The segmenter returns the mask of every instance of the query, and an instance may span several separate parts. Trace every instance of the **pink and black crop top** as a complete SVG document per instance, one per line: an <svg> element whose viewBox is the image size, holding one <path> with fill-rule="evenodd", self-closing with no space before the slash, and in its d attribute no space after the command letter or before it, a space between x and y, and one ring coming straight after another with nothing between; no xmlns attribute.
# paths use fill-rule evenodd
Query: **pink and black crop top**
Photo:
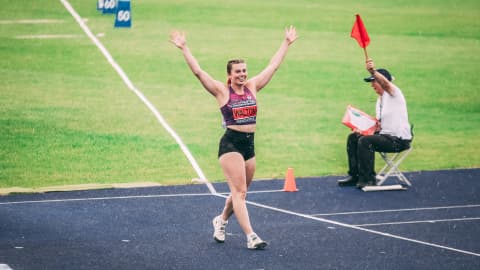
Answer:
<svg viewBox="0 0 480 270"><path fill-rule="evenodd" d="M229 85L229 100L225 105L220 108L224 121L224 125L228 126L231 125L241 125L256 124L257 107L256 98L248 88L244 87L244 94L240 95L236 94L234 90Z"/></svg>

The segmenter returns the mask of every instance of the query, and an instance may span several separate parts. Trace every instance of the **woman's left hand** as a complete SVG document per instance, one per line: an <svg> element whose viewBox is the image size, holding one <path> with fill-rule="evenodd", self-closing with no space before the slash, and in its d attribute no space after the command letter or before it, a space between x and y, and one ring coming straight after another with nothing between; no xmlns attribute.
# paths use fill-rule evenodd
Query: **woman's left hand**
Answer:
<svg viewBox="0 0 480 270"><path fill-rule="evenodd" d="M289 46L291 44L298 38L295 27L294 26L290 26L290 27L285 29L285 39L287 42Z"/></svg>

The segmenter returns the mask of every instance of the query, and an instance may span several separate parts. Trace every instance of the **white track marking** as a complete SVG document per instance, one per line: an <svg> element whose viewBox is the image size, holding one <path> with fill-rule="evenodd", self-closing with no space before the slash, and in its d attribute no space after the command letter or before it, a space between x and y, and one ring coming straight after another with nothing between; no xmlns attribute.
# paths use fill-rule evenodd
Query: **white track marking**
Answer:
<svg viewBox="0 0 480 270"><path fill-rule="evenodd" d="M365 214L378 213L385 213L396 212L417 211L437 210L448 209L469 208L475 208L480 207L480 205L476 204L472 205L459 205L451 206L433 207L411 208L400 209L378 210L365 211L349 212L326 213L320 214L314 214L311 216L326 216L345 215Z"/></svg>
<svg viewBox="0 0 480 270"><path fill-rule="evenodd" d="M282 189L278 189L280 190L271 190L255 191L250 191L246 192L249 194L262 193L273 193L286 192Z"/></svg>
<svg viewBox="0 0 480 270"><path fill-rule="evenodd" d="M249 201L245 201L250 205L269 210L303 218L313 220L338 226L362 231L383 236L424 245L447 250L480 257L480 254L468 251L462 250L427 242L417 240L401 236L368 229L361 227L367 225L353 225L335 221L287 210ZM178 197L213 196L224 198L227 198L228 194L222 194L214 192L216 193L203 193L181 194L148 195L138 196L127 196L109 197L87 198L65 199L49 200L6 202L0 203L0 205L32 204L41 203L56 203L67 202L90 201L109 200L132 199L150 198L173 197Z"/></svg>
<svg viewBox="0 0 480 270"><path fill-rule="evenodd" d="M282 190L260 190L258 191L247 191L248 194L252 194L267 193L273 193L286 192ZM228 196L231 193L229 192L221 192L217 194L226 195Z"/></svg>
<svg viewBox="0 0 480 270"><path fill-rule="evenodd" d="M213 193L181 193L179 194L167 194L145 195L119 196L99 197L76 198L68 199L39 200L26 201L8 202L0 202L0 206L3 205L30 204L45 203L57 203L70 202L87 201L110 200L130 199L153 198L178 197L188 197L209 196ZM264 190L262 191L248 191L248 194L263 193L268 193L283 192L283 190ZM229 191L224 193L217 193L227 196L229 195Z"/></svg>
<svg viewBox="0 0 480 270"><path fill-rule="evenodd" d="M142 92L137 89L120 66L113 58L106 48L103 45L95 36L88 27L77 12L74 9L67 0L60 0L64 6L74 18L86 34L98 48L118 74L130 90L134 92L138 97L150 110L155 116L159 122L174 139L180 147L194 169L200 179L204 179L206 185L212 194L216 194L216 190L207 179L198 164L189 150L175 131L170 126L150 101L144 96Z"/></svg>
<svg viewBox="0 0 480 270"><path fill-rule="evenodd" d="M366 224L357 224L353 226L366 227L373 226L392 225L409 224L428 223L446 222L461 221L465 221L480 220L480 217L475 217L473 218L467 218L447 219L427 220L410 221L400 222L376 223Z"/></svg>
<svg viewBox="0 0 480 270"><path fill-rule="evenodd" d="M132 199L154 198L177 197L190 197L207 196L211 196L213 193L187 193L183 194L171 194L149 195L125 196L121 196L99 197L81 198L63 199L41 200L24 201L10 202L1 202L0 205L6 205L29 204L52 203L74 202L89 201L111 200Z"/></svg>
<svg viewBox="0 0 480 270"><path fill-rule="evenodd" d="M15 36L16 39L62 39L76 38L80 38L84 37L80 35L68 34L41 34L37 35L23 35Z"/></svg>
<svg viewBox="0 0 480 270"><path fill-rule="evenodd" d="M83 35L65 34L40 34L36 35L23 35L15 36L15 39L63 39L80 38L84 38L84 36ZM100 33L95 36L99 37L102 37L106 34L102 33Z"/></svg>
<svg viewBox="0 0 480 270"><path fill-rule="evenodd" d="M361 227L340 222L338 222L326 219L287 210L249 201L246 203L252 205L262 208L299 217L303 217L304 218L322 222L339 226L352 229L358 230L366 232L383 236L415 243L433 247L447 250L461 253L475 256L480 257L480 254L468 251L458 249L450 247L427 242L413 239L396 235L368 229ZM219 194L212 194L215 196L226 198L226 196Z"/></svg>
<svg viewBox="0 0 480 270"><path fill-rule="evenodd" d="M0 270L14 270L11 268L6 264L0 264Z"/></svg>
<svg viewBox="0 0 480 270"><path fill-rule="evenodd" d="M0 24L45 24L60 23L64 23L64 21L63 20L51 19L24 19L22 20L0 20Z"/></svg>

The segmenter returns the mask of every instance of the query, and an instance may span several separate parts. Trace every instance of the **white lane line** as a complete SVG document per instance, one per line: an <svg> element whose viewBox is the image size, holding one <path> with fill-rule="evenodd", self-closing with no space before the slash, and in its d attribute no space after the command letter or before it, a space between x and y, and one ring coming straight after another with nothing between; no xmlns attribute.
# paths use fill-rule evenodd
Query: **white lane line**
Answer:
<svg viewBox="0 0 480 270"><path fill-rule="evenodd" d="M74 202L85 201L113 200L130 199L156 198L169 197L190 197L207 196L211 196L213 193L186 193L184 194L171 194L149 195L123 196L99 197L81 198L63 199L41 200L24 201L8 202L1 202L0 205L8 205L29 204L52 203Z"/></svg>
<svg viewBox="0 0 480 270"><path fill-rule="evenodd" d="M4 264L0 264L0 270L14 270L8 266L10 265Z"/></svg>
<svg viewBox="0 0 480 270"><path fill-rule="evenodd" d="M19 20L0 20L0 24L47 24L64 23L64 20L52 19L21 19Z"/></svg>
<svg viewBox="0 0 480 270"><path fill-rule="evenodd" d="M449 209L470 208L475 208L480 207L479 203L472 205L457 205L451 206L433 207L411 208L398 209L376 210L366 211L346 212L328 213L314 214L311 216L326 216L347 215L363 214L380 213L400 212L413 211L418 211L439 210Z"/></svg>
<svg viewBox="0 0 480 270"><path fill-rule="evenodd" d="M360 224L356 224L353 226L366 227L373 226L392 225L410 224L425 223L429 223L446 222L461 221L465 221L480 220L480 217L474 217L472 218L464 218L450 219L446 219L426 220L409 221L401 222L396 222L380 223Z"/></svg>
<svg viewBox="0 0 480 270"><path fill-rule="evenodd" d="M108 200L131 199L151 198L174 197L188 197L209 196L213 193L181 193L179 194L167 194L145 195L119 196L97 197L76 198L68 199L63 199L41 200L22 201L6 202L0 202L0 205L10 205L25 204L48 203L76 202L81 201L89 201ZM263 193L270 193L283 192L283 190L264 190L262 191L248 191L248 194ZM223 193L217 193L226 196L230 194L228 191Z"/></svg>
<svg viewBox="0 0 480 270"><path fill-rule="evenodd" d="M480 254L468 251L445 246L400 236L364 228L360 226L343 223L296 212L249 201L245 201L250 205L269 210L303 218L313 220L338 226L362 231L374 234L410 242L447 250L474 256L480 257ZM198 196L214 196L223 198L227 198L228 194L212 193L194 193L192 194L174 194L154 195L132 196L107 197L93 198L62 199L54 200L25 201L15 202L8 202L0 203L0 205L26 204L45 203L70 202L81 201L113 200L123 199L142 198L178 197L181 196L187 197Z"/></svg>
<svg viewBox="0 0 480 270"><path fill-rule="evenodd" d="M129 89L135 93L138 97L150 110L155 116L159 122L174 139L180 147L183 152L196 172L199 178L205 180L205 183L212 194L217 192L207 179L192 154L175 131L170 126L150 101L145 97L143 93L136 88L120 66L113 58L106 48L103 45L95 36L79 15L70 4L67 0L60 0L66 9L67 9L87 35L98 48L122 79Z"/></svg>
<svg viewBox="0 0 480 270"><path fill-rule="evenodd" d="M282 190L260 190L256 191L247 191L248 194L252 194L267 193L274 193L285 192ZM221 192L219 194L224 195L228 195L231 193L229 192Z"/></svg>
<svg viewBox="0 0 480 270"><path fill-rule="evenodd" d="M461 253L474 256L480 257L480 253L476 253L469 251L454 248L450 247L427 242L409 238L396 235L373 230L357 226L335 221L300 213L287 210L249 201L247 201L247 204L256 206L261 208L268 209L273 211L291 215L321 222L335 225L347 228L358 230L374 234L401 240L415 243L428 246ZM226 196L219 194L212 194L215 196L226 198Z"/></svg>
<svg viewBox="0 0 480 270"><path fill-rule="evenodd" d="M280 189L278 190L271 190L255 191L250 191L246 192L249 194L260 193L274 193L285 192L284 190Z"/></svg>

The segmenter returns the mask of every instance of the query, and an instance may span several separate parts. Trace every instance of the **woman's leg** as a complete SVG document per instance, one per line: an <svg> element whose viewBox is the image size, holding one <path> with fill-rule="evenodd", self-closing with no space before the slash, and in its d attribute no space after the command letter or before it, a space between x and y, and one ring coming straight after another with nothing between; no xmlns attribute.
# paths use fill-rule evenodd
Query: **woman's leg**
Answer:
<svg viewBox="0 0 480 270"><path fill-rule="evenodd" d="M249 159L248 161L244 161L242 155L236 152L229 152L221 156L219 160L230 189L231 194L226 201L225 207L222 213L222 219L227 220L230 215L234 213L243 231L247 235L253 232L250 222L248 212L246 205L246 195L248 186L251 184L255 170L255 158Z"/></svg>
<svg viewBox="0 0 480 270"><path fill-rule="evenodd" d="M245 162L246 182L247 186L247 190L251 183L252 183L254 174L256 169L256 161L255 157L253 157ZM228 220L231 216L233 214L233 210L232 195L229 195L225 202L225 206L223 210L221 215L223 220Z"/></svg>

